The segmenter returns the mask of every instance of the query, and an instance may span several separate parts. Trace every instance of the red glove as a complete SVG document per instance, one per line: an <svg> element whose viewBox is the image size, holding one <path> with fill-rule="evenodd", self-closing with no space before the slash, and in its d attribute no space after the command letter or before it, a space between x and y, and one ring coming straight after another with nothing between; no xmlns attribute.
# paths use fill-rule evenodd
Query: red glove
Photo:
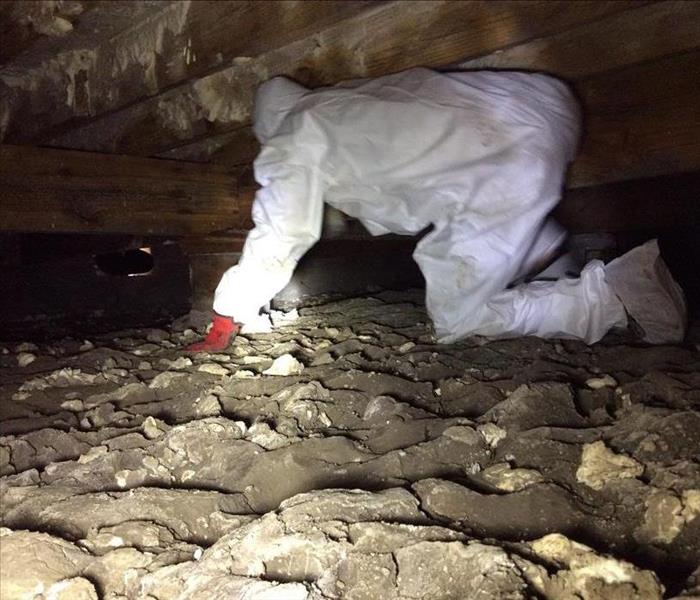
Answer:
<svg viewBox="0 0 700 600"><path fill-rule="evenodd" d="M204 340L186 347L184 352L212 352L225 350L241 329L241 324L235 323L232 318L214 314L211 329Z"/></svg>

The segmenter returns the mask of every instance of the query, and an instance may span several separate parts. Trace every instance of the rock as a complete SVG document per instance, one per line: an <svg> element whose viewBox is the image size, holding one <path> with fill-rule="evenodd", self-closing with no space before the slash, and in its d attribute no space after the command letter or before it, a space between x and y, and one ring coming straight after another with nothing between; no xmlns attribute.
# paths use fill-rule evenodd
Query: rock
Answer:
<svg viewBox="0 0 700 600"><path fill-rule="evenodd" d="M49 600L98 600L98 595L92 583L83 577L74 577L76 578L66 579L55 583L47 590L46 597Z"/></svg>
<svg viewBox="0 0 700 600"><path fill-rule="evenodd" d="M195 400L196 415L200 417L209 416L216 416L221 414L221 406L218 397L212 394L208 394L203 397Z"/></svg>
<svg viewBox="0 0 700 600"><path fill-rule="evenodd" d="M85 373L78 369L67 367L52 372L46 376L34 378L27 381L20 386L19 391L24 392L42 390L54 387L64 388L63 387L94 385L99 375Z"/></svg>
<svg viewBox="0 0 700 600"><path fill-rule="evenodd" d="M187 357L181 356L174 360L162 358L158 360L158 364L166 369L170 369L179 370L185 369L193 364L191 359Z"/></svg>
<svg viewBox="0 0 700 600"><path fill-rule="evenodd" d="M518 575L514 563L501 548L476 543L464 544L460 542L420 542L409 547L398 549L395 553L398 572L396 583L400 597L404 598L451 598L458 589L460 598L525 598L525 583Z"/></svg>
<svg viewBox="0 0 700 600"><path fill-rule="evenodd" d="M179 597L211 597L212 590L232 590L233 594L219 597L259 597L254 595L239 596L239 577L246 576L248 581L280 585L276 589L264 591L260 598L346 598L350 599L449 598L457 589L461 597L524 598L525 582L511 558L502 548L464 541L460 534L441 527L381 523L374 520L422 520L415 498L405 490L393 489L377 493L355 490L325 490L298 495L281 504L279 512L266 514L222 538L202 554L201 559L158 571L143 578L142 591L164 600ZM279 582L304 582L318 593L310 596L306 587L285 589Z"/></svg>
<svg viewBox="0 0 700 600"><path fill-rule="evenodd" d="M693 521L700 513L700 490L686 490L679 496L668 490L654 490L645 501L645 510L643 523L635 531L635 538L644 544L670 544L680 533L685 525Z"/></svg>
<svg viewBox="0 0 700 600"><path fill-rule="evenodd" d="M217 363L204 363L199 365L197 369L198 371L207 373L218 376L222 376L229 375L229 370Z"/></svg>
<svg viewBox="0 0 700 600"><path fill-rule="evenodd" d="M270 367L263 372L264 375L286 376L299 374L303 371L304 367L299 361L289 354L283 354L283 355L275 359Z"/></svg>
<svg viewBox="0 0 700 600"><path fill-rule="evenodd" d="M421 500L421 506L425 512L434 518L467 524L470 531L477 535L487 537L513 537L526 535L535 537L575 527L588 517L581 513L568 493L550 484L534 484L520 491L507 494L482 494L453 482L436 479L426 479L413 484L413 488Z"/></svg>
<svg viewBox="0 0 700 600"><path fill-rule="evenodd" d="M104 371L112 369L117 367L117 361L112 357L107 357L103 362L101 368Z"/></svg>
<svg viewBox="0 0 700 600"><path fill-rule="evenodd" d="M143 421L142 427L144 435L147 439L152 440L162 436L164 434L164 430L167 426L163 423L160 422L153 417L149 416Z"/></svg>
<svg viewBox="0 0 700 600"><path fill-rule="evenodd" d="M242 359L243 364L248 365L252 365L264 363L267 363L271 360L265 356L245 355Z"/></svg>
<svg viewBox="0 0 700 600"><path fill-rule="evenodd" d="M232 375L235 378L245 379L252 378L253 378L257 375L252 371L243 369L239 369L235 371L234 371Z"/></svg>
<svg viewBox="0 0 700 600"><path fill-rule="evenodd" d="M299 318L299 314L296 308L291 310L292 311L287 312L272 310L270 313L270 318L274 326L277 327L294 324Z"/></svg>
<svg viewBox="0 0 700 600"><path fill-rule="evenodd" d="M82 352L86 352L93 349L94 348L94 344L90 341L88 340L84 340L83 344L79 347L79 351Z"/></svg>
<svg viewBox="0 0 700 600"><path fill-rule="evenodd" d="M20 352L17 357L18 366L22 368L27 366L36 360L36 355L28 352Z"/></svg>
<svg viewBox="0 0 700 600"><path fill-rule="evenodd" d="M37 533L25 531L14 531L3 528L0 531L0 562L2 574L0 578L0 597L4 600L22 600L47 592L55 583L78 576L92 561L92 557L69 542L44 533Z"/></svg>
<svg viewBox="0 0 700 600"><path fill-rule="evenodd" d="M322 352L315 357L311 363L311 366L321 366L325 365L332 364L335 360L332 355L328 352Z"/></svg>
<svg viewBox="0 0 700 600"><path fill-rule="evenodd" d="M544 478L539 472L533 469L515 468L511 468L508 463L499 463L501 464L492 465L483 470L482 476L487 482L501 490L509 492L513 492L522 490L534 484L543 482Z"/></svg>
<svg viewBox="0 0 700 600"><path fill-rule="evenodd" d="M33 353L38 351L39 349L37 345L29 342L25 342L18 345L14 348L14 352L18 354L25 352L31 352Z"/></svg>
<svg viewBox="0 0 700 600"><path fill-rule="evenodd" d="M289 445L291 442L287 437L271 429L267 423L254 423L245 433L246 439L267 449L272 450Z"/></svg>
<svg viewBox="0 0 700 600"><path fill-rule="evenodd" d="M622 479L632 479L640 476L644 471L644 466L632 458L621 454L616 454L601 441L584 445L580 465L576 472L576 480L596 490L600 490L610 483Z"/></svg>
<svg viewBox="0 0 700 600"><path fill-rule="evenodd" d="M405 343L398 347L398 352L402 353L406 353L413 349L415 347L415 343L409 341Z"/></svg>
<svg viewBox="0 0 700 600"><path fill-rule="evenodd" d="M93 561L85 571L84 575L94 581L98 582L99 587L103 592L105 598L135 597L139 576L144 573L154 560L153 556L133 548L117 548Z"/></svg>
<svg viewBox="0 0 700 600"><path fill-rule="evenodd" d="M300 351L301 348L297 342L291 341L292 342L287 342L276 344L267 352L268 356L274 359L279 357L285 354L292 354Z"/></svg>
<svg viewBox="0 0 700 600"><path fill-rule="evenodd" d="M74 399L72 400L67 400L61 403L61 408L68 410L72 412L79 412L84 410L84 404L82 400L78 399Z"/></svg>
<svg viewBox="0 0 700 600"><path fill-rule="evenodd" d="M584 600L605 600L612 598L623 600L653 600L662 598L664 589L652 572L639 569L626 561L598 555L589 547L572 541L560 534L551 534L528 544L539 558L556 565L559 570L551 574L540 572L540 576L531 580L536 589L542 596L556 600L574 598L580 598Z"/></svg>
<svg viewBox="0 0 700 600"><path fill-rule="evenodd" d="M507 437L507 431L492 423L486 423L477 427L477 431L482 435L487 443L492 448L496 448L500 442Z"/></svg>
<svg viewBox="0 0 700 600"><path fill-rule="evenodd" d="M139 346L130 350L131 354L138 356L147 356L152 354L162 349L158 345L151 343L147 343Z"/></svg>
<svg viewBox="0 0 700 600"><path fill-rule="evenodd" d="M155 343L160 343L164 341L169 339L170 334L164 330L158 329L152 329L147 332L146 340L150 342Z"/></svg>
<svg viewBox="0 0 700 600"><path fill-rule="evenodd" d="M499 403L484 414L480 420L484 422L493 422L502 428L512 431L522 431L544 426L561 427L580 427L585 424L585 420L576 409L572 388L568 385L556 383L536 383L520 386L512 392L508 398Z"/></svg>
<svg viewBox="0 0 700 600"><path fill-rule="evenodd" d="M8 580L31 586L22 596L108 598L247 598L263 600L427 600L440 597L615 600L658 596L659 581L619 558L653 569L672 594L697 595L699 571L684 584L700 560L700 462L700 354L686 347L588 346L573 341L469 339L450 346L433 346L421 293L390 293L378 300L362 298L303 307L295 324L265 335L240 336L223 354L198 353L190 365L164 346L188 336L158 333L145 345L146 329L96 339L92 351L78 352L79 339L22 350L37 355L42 373L23 374L14 352L0 358L0 503L5 534L28 536L9 543L0 539L0 587ZM260 376L279 354L315 366L289 377ZM624 384L596 389L581 384L581 373L603 380L608 372ZM596 552L556 536L531 548L532 540L554 533L595 541ZM63 536L22 532L22 527ZM152 354L138 359L131 349Z"/></svg>
<svg viewBox="0 0 700 600"><path fill-rule="evenodd" d="M171 385L173 381L187 376L183 373L178 373L170 371L164 371L152 379L148 386L148 387L152 389L162 389L167 388Z"/></svg>
<svg viewBox="0 0 700 600"><path fill-rule="evenodd" d="M585 383L587 387L594 390L601 389L607 387L615 388L618 384L617 380L611 376L607 374L600 377L587 379Z"/></svg>

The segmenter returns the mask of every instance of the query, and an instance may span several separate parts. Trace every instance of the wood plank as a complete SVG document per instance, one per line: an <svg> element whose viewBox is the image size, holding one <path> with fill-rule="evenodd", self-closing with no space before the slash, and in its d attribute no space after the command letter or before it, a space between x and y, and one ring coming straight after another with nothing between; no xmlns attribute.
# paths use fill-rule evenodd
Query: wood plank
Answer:
<svg viewBox="0 0 700 600"><path fill-rule="evenodd" d="M561 33L536 39L459 64L462 69L516 69L548 72L563 78L577 80L608 71L660 58L700 47L700 2L670 0L644 6L612 15L607 18L573 28Z"/></svg>
<svg viewBox="0 0 700 600"><path fill-rule="evenodd" d="M259 152L261 146L254 134L251 126L245 126L229 131L211 135L207 135L157 154L158 157L199 162L210 162L227 166L231 168L237 168L250 165Z"/></svg>
<svg viewBox="0 0 700 600"><path fill-rule="evenodd" d="M180 237L177 241L187 254L191 256L198 255L241 253L249 230L240 229L214 234Z"/></svg>
<svg viewBox="0 0 700 600"><path fill-rule="evenodd" d="M693 51L602 75L579 83L575 86L584 107L584 134L581 150L571 169L568 179L568 187L580 187L614 181L693 171L700 168L700 51Z"/></svg>
<svg viewBox="0 0 700 600"><path fill-rule="evenodd" d="M224 0L200 0L191 2L177 1L153 3L154 14L138 19L139 3L106 3L111 5L121 4L122 11L135 13L130 28L115 35L104 35L85 49L84 58L78 62L73 58L39 66L26 73L17 87L12 116L5 141L9 143L35 142L40 131L53 128L56 135L64 126L72 128L99 115L116 110L182 83L248 60L252 57L283 45L374 6L370 0L314 0L299 2ZM85 106L69 88L76 86L89 92L89 106ZM51 103L46 103L47 89L51 91ZM78 72L80 81L75 84Z"/></svg>
<svg viewBox="0 0 700 600"><path fill-rule="evenodd" d="M92 9L95 5L95 1L73 1L62 3L38 2L28 2L24 0L4 0L0 5L0 57L0 65L5 65L13 58L30 47L38 40L46 36L57 37L63 37L73 30L73 22L77 19L87 10Z"/></svg>
<svg viewBox="0 0 700 600"><path fill-rule="evenodd" d="M582 103L584 114L584 130L580 152L570 169L567 184L571 188L601 184L608 182L700 170L700 51L692 51L602 74L575 83L574 87ZM251 130L247 127L209 139L205 138L165 153L165 157L214 162L232 167L251 163L259 149Z"/></svg>
<svg viewBox="0 0 700 600"><path fill-rule="evenodd" d="M275 75L288 75L310 86L331 84L347 78L376 76L418 65L437 67L457 62L536 37L553 33L627 9L642 6L642 2L613 2L539 1L528 2L510 1L497 2L397 1L378 5L372 9L292 43L245 60L241 59L213 74L170 90L60 135L42 136L41 140L48 145L86 150L154 155L181 145L186 140L233 129L249 123L254 91L258 84Z"/></svg>
<svg viewBox="0 0 700 600"><path fill-rule="evenodd" d="M202 234L240 226L249 222L250 192L237 189L236 181L225 168L213 165L49 149L2 145L0 149L0 230L30 232L35 231L149 234L154 235L185 235Z"/></svg>
<svg viewBox="0 0 700 600"><path fill-rule="evenodd" d="M605 232L620 233L700 226L700 170L696 172L647 178L565 190L561 201L554 212L554 217L571 233ZM177 239L189 255L237 253L242 251L248 229L252 227L250 219L243 228L214 234L182 237ZM377 240L348 216L350 223L347 231L338 238L342 240L364 240L371 244ZM249 213L255 187L251 185L244 196L249 202L241 202L241 211ZM398 239L398 236L383 236L382 241ZM326 245L331 244L333 240L324 238Z"/></svg>
<svg viewBox="0 0 700 600"><path fill-rule="evenodd" d="M692 173L648 178L567 190L562 201L553 215L572 233L603 232L613 233L695 226L700 226L700 170Z"/></svg>

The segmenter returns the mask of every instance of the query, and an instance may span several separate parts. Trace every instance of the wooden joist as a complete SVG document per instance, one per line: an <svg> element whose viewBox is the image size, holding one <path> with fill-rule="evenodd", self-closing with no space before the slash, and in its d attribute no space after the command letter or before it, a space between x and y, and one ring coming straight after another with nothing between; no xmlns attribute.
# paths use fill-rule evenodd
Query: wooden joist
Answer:
<svg viewBox="0 0 700 600"><path fill-rule="evenodd" d="M665 229L700 226L700 171L690 173L646 178L588 187L566 190L562 201L553 214L567 229L575 233L600 232L615 233L637 231L659 231Z"/></svg>
<svg viewBox="0 0 700 600"><path fill-rule="evenodd" d="M581 187L616 181L692 171L700 169L700 49L608 73L586 80L575 86L584 110L584 133L580 152L572 167L568 180L569 187Z"/></svg>
<svg viewBox="0 0 700 600"><path fill-rule="evenodd" d="M250 209L255 189L249 182L242 188L224 166L16 146L0 145L0 231L111 233L180 236L186 248L193 253L240 251L247 229L251 228ZM568 190L555 214L573 232L648 230L700 224L700 209L696 199L700 196L700 171L678 175L650 178ZM203 236L227 230L232 232Z"/></svg>
<svg viewBox="0 0 700 600"><path fill-rule="evenodd" d="M31 47L35 42L43 37L63 37L73 30L73 21L77 20L85 11L93 9L96 2L83 0L66 2L28 2L24 0L3 0L0 4L0 56L0 65L8 63L12 58Z"/></svg>
<svg viewBox="0 0 700 600"><path fill-rule="evenodd" d="M23 74L23 81L16 88L6 143L37 143L45 139L47 130L72 128L105 113L112 112L233 64L245 63L251 57L278 47L353 15L373 5L369 0L343 0L292 2L281 2L274 0L198 0L193 2L174 0L154 3L102 2L95 11L105 13L105 26L110 29L109 13L115 6L124 14L132 14L131 27L85 41L80 49L84 58L78 62L74 48L69 47L59 60L48 60ZM55 54L60 55L60 45Z"/></svg>
<svg viewBox="0 0 700 600"><path fill-rule="evenodd" d="M0 230L24 232L66 232L119 233L161 235L196 235L232 228L249 226L251 190L239 191L235 180L224 167L174 161L51 149L0 145Z"/></svg>
<svg viewBox="0 0 700 600"><path fill-rule="evenodd" d="M567 180L568 187L573 188L598 185L611 182L700 170L700 49L606 73L576 82L574 88L582 104L584 116L582 143ZM243 128L226 134L197 141L164 153L165 157L217 163L231 168L251 164L259 149L250 128Z"/></svg>
<svg viewBox="0 0 700 600"><path fill-rule="evenodd" d="M275 75L288 75L309 86L332 84L347 78L377 76L416 66L443 67L537 37L551 34L625 10L644 6L640 1L565 2L541 0L530 1L469 2L431 1L407 2L399 1L373 4L371 9L327 27L319 26L315 32L279 47L271 45L269 50L243 55L249 58L222 64L217 71L163 91L154 96L55 135L40 135L44 144L88 150L146 155L156 155L194 139L239 128L250 121L254 91L258 84ZM21 128L9 140L24 139L26 128ZM236 31L241 24L231 24ZM259 42L256 50L264 48Z"/></svg>
<svg viewBox="0 0 700 600"><path fill-rule="evenodd" d="M613 15L606 19L571 29L557 36L546 37L463 65L469 67L492 67L541 69L577 79L573 84L582 104L584 115L584 130L581 149L568 178L570 188L672 173L679 173L700 169L700 49L700 35L694 34L700 21L700 3L668 2L645 6ZM232 167L251 163L259 149L249 127L179 144L161 155L166 157L215 162ZM677 32L672 36L653 36L654 32L667 29ZM644 37L643 44L636 38L638 29ZM591 59L591 47L595 50L596 61Z"/></svg>
<svg viewBox="0 0 700 600"><path fill-rule="evenodd" d="M662 2L656 2L610 15L605 18L581 25L553 35L545 36L506 48L460 64L461 69L514 69L547 72L569 80L580 80L606 72L684 52L700 47L700 2L681 0L670 0Z"/></svg>

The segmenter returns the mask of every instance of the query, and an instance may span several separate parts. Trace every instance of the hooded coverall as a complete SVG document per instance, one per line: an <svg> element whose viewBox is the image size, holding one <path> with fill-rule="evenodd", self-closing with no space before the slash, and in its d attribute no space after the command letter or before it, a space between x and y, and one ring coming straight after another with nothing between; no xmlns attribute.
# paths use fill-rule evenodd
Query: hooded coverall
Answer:
<svg viewBox="0 0 700 600"><path fill-rule="evenodd" d="M473 334L504 337L527 335L575 338L591 343L600 339L611 327L628 324L624 306L606 281L602 261L591 261L578 278L526 283L508 290L508 285L557 238L547 217L560 198L567 163L573 159L578 144L580 116L576 101L564 83L545 75L513 72L437 72L420 67L393 75L310 91L285 78L275 78L259 87L253 128L263 147L253 166L260 186L253 205L254 229L249 233L239 263L225 273L215 293L214 311L243 323L257 316L261 308L289 282L299 258L320 238L324 201L362 222L372 234L415 234L433 225L417 246L413 255L426 279L426 304L439 341L445 344Z"/></svg>

